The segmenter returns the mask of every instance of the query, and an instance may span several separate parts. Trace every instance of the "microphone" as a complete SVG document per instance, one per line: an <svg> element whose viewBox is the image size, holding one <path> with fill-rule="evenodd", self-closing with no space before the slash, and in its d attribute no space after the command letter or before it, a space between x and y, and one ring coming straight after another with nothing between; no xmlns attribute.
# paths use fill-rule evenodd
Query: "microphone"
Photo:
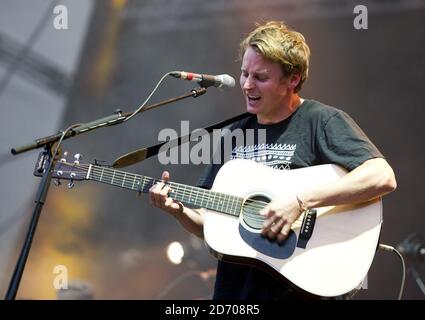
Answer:
<svg viewBox="0 0 425 320"><path fill-rule="evenodd" d="M425 258L425 247L424 243L417 234L410 234L410 235L399 244L398 244L397 248L401 253L406 255L408 257L414 259L412 260L423 261Z"/></svg>
<svg viewBox="0 0 425 320"><path fill-rule="evenodd" d="M174 71L169 73L173 77L185 80L194 81L199 83L203 87L215 86L216 87L235 87L235 79L229 75L225 74L219 75L213 76L215 75L199 74L189 72L179 71Z"/></svg>

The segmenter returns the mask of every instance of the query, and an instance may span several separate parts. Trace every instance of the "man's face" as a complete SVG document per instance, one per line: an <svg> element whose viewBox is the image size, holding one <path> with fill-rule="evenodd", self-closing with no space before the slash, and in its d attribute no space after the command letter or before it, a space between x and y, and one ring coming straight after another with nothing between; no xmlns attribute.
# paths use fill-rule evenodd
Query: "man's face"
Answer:
<svg viewBox="0 0 425 320"><path fill-rule="evenodd" d="M281 114L287 100L289 92L288 89L288 79L283 76L283 72L280 64L271 61L265 58L251 47L248 47L244 54L241 69L240 83L246 102L247 111L253 114L256 114L260 123L265 123L276 122L277 117Z"/></svg>

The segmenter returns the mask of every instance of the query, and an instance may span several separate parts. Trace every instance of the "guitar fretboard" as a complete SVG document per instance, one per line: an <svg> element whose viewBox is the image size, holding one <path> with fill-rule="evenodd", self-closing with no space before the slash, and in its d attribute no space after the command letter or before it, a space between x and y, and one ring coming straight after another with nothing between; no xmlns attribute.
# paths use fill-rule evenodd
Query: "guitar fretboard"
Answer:
<svg viewBox="0 0 425 320"><path fill-rule="evenodd" d="M242 209L243 202L243 198L187 185L171 182L165 182L172 188L168 196L187 205L204 208L229 214L238 217ZM112 169L95 165L91 165L87 179L132 190L143 193L148 193L151 187L162 180Z"/></svg>

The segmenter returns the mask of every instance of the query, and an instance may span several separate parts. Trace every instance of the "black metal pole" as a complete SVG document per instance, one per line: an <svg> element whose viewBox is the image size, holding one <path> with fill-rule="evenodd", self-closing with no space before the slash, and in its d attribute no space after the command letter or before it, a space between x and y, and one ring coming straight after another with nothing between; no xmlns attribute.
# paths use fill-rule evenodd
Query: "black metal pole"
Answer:
<svg viewBox="0 0 425 320"><path fill-rule="evenodd" d="M42 208L46 200L51 180L51 170L53 162L50 144L45 146L45 158L48 163L46 171L44 173L40 182L35 201L36 205L35 205L29 228L27 232L21 252L15 267L15 269L9 284L9 286L4 300L14 300L16 296L20 282L29 253Z"/></svg>

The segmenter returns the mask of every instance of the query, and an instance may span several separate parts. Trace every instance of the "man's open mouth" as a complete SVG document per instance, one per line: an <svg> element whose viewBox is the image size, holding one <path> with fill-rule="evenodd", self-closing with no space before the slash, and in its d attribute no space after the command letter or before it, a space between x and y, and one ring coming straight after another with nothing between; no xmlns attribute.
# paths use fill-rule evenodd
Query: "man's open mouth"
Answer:
<svg viewBox="0 0 425 320"><path fill-rule="evenodd" d="M249 101L257 101L261 99L261 97L259 96L248 95L247 98L248 96Z"/></svg>

